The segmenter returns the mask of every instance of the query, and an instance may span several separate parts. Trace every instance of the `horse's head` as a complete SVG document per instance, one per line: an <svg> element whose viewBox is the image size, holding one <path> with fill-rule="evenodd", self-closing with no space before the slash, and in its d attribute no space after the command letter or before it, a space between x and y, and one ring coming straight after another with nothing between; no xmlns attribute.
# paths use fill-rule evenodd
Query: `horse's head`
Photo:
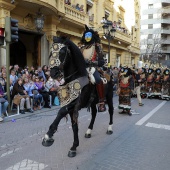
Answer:
<svg viewBox="0 0 170 170"><path fill-rule="evenodd" d="M53 44L51 50L50 56L49 63L51 70L50 75L51 73L51 77L55 79L64 75L64 79L66 80L69 76L71 80L71 78L73 75L77 77L85 76L87 74L86 69L84 58L80 50L72 41L65 37L54 37L53 40L54 43Z"/></svg>
<svg viewBox="0 0 170 170"><path fill-rule="evenodd" d="M49 63L51 70L51 77L53 78L57 78L62 76L63 68L66 64L70 55L70 50L69 50L67 45L65 44L66 40L65 38L58 37L54 37L53 42L54 42L51 48L50 59L49 58Z"/></svg>

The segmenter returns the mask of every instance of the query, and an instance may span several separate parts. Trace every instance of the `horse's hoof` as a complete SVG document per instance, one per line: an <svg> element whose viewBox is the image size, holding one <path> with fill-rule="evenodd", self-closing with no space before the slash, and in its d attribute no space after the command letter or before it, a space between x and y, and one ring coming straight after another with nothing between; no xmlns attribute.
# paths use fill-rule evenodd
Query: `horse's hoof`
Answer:
<svg viewBox="0 0 170 170"><path fill-rule="evenodd" d="M68 153L68 157L75 157L76 155L76 151L74 151L70 150Z"/></svg>
<svg viewBox="0 0 170 170"><path fill-rule="evenodd" d="M114 132L113 131L109 130L107 130L106 134L110 135Z"/></svg>
<svg viewBox="0 0 170 170"><path fill-rule="evenodd" d="M85 138L91 138L91 134L85 134Z"/></svg>
<svg viewBox="0 0 170 170"><path fill-rule="evenodd" d="M48 138L50 137L46 134L42 141L42 145L46 147L47 147L51 146L54 142L54 139L52 138Z"/></svg>
<svg viewBox="0 0 170 170"><path fill-rule="evenodd" d="M130 110L128 112L129 117L130 116L132 116L132 114Z"/></svg>

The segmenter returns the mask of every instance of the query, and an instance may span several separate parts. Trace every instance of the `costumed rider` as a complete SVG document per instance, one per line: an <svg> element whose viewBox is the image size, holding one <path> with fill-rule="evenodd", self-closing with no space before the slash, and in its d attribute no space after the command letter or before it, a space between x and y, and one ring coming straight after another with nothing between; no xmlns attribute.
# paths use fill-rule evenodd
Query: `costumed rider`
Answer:
<svg viewBox="0 0 170 170"><path fill-rule="evenodd" d="M81 48L81 50L85 60L88 74L89 74L89 78L92 84L96 84L96 88L98 93L99 99L99 104L98 111L101 112L105 111L106 110L105 103L104 84L108 83L107 82L107 80L103 77L102 79L100 72L99 73L100 67L102 67L105 63L104 56L103 52L101 48L100 42L100 38L97 32L96 32L92 29L90 29L86 26L85 25L86 30L83 35L81 41L83 45Z"/></svg>

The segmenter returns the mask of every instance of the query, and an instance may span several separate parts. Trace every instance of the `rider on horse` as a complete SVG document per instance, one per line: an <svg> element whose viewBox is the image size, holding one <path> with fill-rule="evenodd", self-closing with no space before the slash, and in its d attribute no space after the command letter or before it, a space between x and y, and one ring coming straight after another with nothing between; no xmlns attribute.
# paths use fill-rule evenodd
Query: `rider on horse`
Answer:
<svg viewBox="0 0 170 170"><path fill-rule="evenodd" d="M83 35L81 41L83 44L83 46L81 48L82 53L85 59L87 70L88 71L90 80L92 84L96 84L96 88L98 93L99 101L99 106L98 111L101 112L105 111L106 110L105 103L104 83L108 82L106 80L106 79L101 77L101 71L100 67L102 67L105 63L105 61L103 57L104 55L102 49L101 50L100 38L98 34L98 33L91 29L90 29L86 26L85 25L86 30Z"/></svg>

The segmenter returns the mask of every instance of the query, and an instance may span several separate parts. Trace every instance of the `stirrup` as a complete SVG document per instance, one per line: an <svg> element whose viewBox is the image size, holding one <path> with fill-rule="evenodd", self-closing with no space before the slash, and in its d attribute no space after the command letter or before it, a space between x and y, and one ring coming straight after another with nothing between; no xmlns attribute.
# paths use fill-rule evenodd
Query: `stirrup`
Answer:
<svg viewBox="0 0 170 170"><path fill-rule="evenodd" d="M106 111L106 108L105 103L99 103L98 110L98 112L102 112Z"/></svg>

